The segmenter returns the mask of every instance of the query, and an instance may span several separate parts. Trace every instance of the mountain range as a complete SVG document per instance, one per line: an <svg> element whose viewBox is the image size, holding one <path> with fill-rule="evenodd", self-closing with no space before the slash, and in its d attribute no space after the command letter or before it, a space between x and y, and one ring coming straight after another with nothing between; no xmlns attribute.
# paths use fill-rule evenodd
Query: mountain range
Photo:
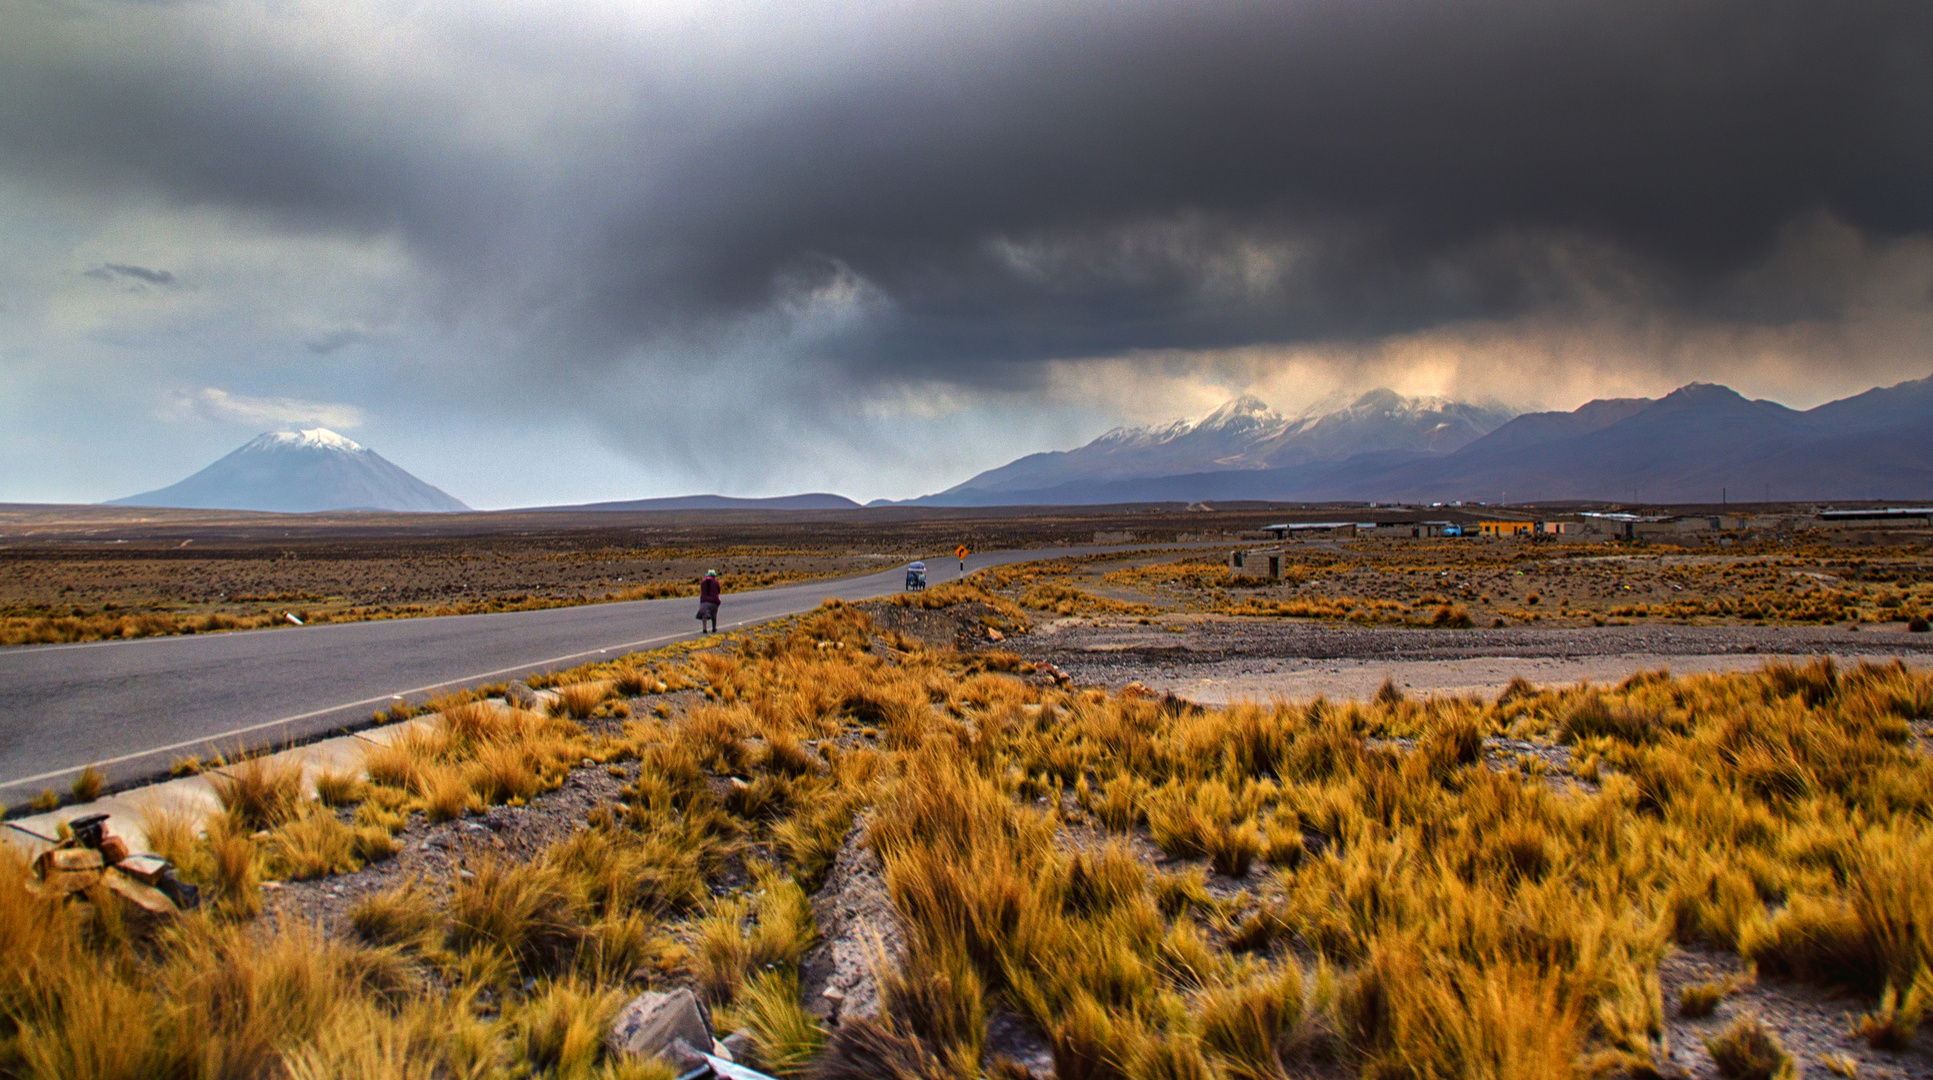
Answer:
<svg viewBox="0 0 1933 1080"><path fill-rule="evenodd" d="M469 510L465 504L398 467L374 451L323 427L298 431L264 433L200 471L169 487L110 501L110 505L297 512L341 510L372 510L425 512L456 512Z"/></svg>
<svg viewBox="0 0 1933 1080"><path fill-rule="evenodd" d="M749 510L845 510L860 509L860 504L843 496L827 493L807 493L798 495L756 498L731 497L712 494L642 499L532 508L538 510L628 511Z"/></svg>
<svg viewBox="0 0 1933 1080"><path fill-rule="evenodd" d="M1407 397L1379 388L1336 408L1331 401L1293 417L1280 416L1254 395L1239 395L1202 419L1152 427L1116 428L1077 450L1033 454L980 474L943 492L913 502L934 505L984 505L1009 501L1009 496L1097 482L1127 481L1228 471L1261 471L1343 460L1362 454L1395 451L1422 455L1454 451L1512 419L1512 410L1459 403L1440 398Z"/></svg>
<svg viewBox="0 0 1933 1080"><path fill-rule="evenodd" d="M1662 398L1597 399L1569 412L1527 413L1374 390L1342 406L1284 419L1254 397L1240 396L1199 421L1113 431L1074 451L1030 455L911 503L942 506L1061 505L1210 500L1513 501L1606 501L1695 502L1933 497L1933 377L1886 387L1803 411L1745 397L1722 385L1690 383Z"/></svg>

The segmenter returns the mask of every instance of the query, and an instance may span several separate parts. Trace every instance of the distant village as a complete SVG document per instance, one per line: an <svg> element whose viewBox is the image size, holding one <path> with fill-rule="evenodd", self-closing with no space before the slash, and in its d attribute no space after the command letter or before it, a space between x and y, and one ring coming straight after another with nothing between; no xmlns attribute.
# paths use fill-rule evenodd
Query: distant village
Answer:
<svg viewBox="0 0 1933 1080"><path fill-rule="evenodd" d="M1541 514L1475 506L1389 507L1372 505L1367 513L1348 520L1284 521L1242 534L1242 540L1273 541L1230 554L1230 570L1246 576L1279 577L1291 546L1305 542L1368 539L1459 539L1545 543L1608 543L1730 547L1740 544L1818 540L1909 542L1916 537L1933 542L1933 506L1786 509L1779 512L1654 514L1612 510Z"/></svg>

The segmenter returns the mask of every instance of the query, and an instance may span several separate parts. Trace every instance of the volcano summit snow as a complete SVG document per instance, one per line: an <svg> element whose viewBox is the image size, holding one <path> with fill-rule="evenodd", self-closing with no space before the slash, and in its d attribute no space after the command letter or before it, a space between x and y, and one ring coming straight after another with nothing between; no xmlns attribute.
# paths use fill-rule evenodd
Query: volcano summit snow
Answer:
<svg viewBox="0 0 1933 1080"><path fill-rule="evenodd" d="M1474 405L1436 397L1407 397L1382 387L1355 397L1324 400L1296 417L1283 417L1253 395L1240 395L1201 419L1152 427L1118 428L1075 450L1034 454L980 474L948 490L911 502L938 505L984 505L1038 498L1048 491L1076 501L1089 501L1070 489L1088 485L1224 472L1255 472L1340 461L1361 455L1384 453L1423 455L1450 453L1482 437L1515 417L1515 411L1499 406Z"/></svg>
<svg viewBox="0 0 1933 1080"><path fill-rule="evenodd" d="M204 469L169 487L110 501L110 505L294 512L341 510L374 510L416 512L453 512L469 510L465 504L417 478L365 447L323 427L292 432L264 433Z"/></svg>

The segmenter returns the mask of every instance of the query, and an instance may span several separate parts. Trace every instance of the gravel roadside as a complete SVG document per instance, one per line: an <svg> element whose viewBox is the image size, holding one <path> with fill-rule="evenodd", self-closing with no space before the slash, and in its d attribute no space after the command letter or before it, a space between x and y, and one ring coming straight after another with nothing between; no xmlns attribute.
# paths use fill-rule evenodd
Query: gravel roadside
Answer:
<svg viewBox="0 0 1933 1080"><path fill-rule="evenodd" d="M1209 705L1248 699L1364 698L1376 692L1386 678L1411 693L1494 695L1519 676L1541 685L1618 682L1636 672L1664 667L1678 674L1749 670L1773 660L1804 661L1827 655L1842 663L1902 661L1915 667L1933 665L1933 635L1886 629L1849 630L1839 627L1678 626L1674 625L1451 630L1341 625L1288 620L1172 617L1153 620L1062 619L1001 643L1030 660L1054 664L1078 682L1120 687L1134 681Z"/></svg>

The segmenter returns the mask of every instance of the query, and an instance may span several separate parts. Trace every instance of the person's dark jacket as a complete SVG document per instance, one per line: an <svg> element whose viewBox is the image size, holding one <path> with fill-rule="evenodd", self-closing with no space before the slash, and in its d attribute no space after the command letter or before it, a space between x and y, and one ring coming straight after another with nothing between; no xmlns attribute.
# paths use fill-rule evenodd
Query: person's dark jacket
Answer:
<svg viewBox="0 0 1933 1080"><path fill-rule="evenodd" d="M701 581L700 602L719 603L722 595L722 586L717 578L706 578Z"/></svg>

